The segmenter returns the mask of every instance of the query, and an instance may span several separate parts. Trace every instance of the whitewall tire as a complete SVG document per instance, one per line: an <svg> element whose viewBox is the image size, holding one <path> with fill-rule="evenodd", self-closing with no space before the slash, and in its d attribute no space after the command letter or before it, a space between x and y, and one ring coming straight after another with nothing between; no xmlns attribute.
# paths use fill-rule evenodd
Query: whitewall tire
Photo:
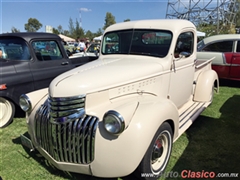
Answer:
<svg viewBox="0 0 240 180"><path fill-rule="evenodd" d="M14 115L15 115L15 108L14 104L10 101L2 97L0 97L0 128L6 127L13 119Z"/></svg>
<svg viewBox="0 0 240 180"><path fill-rule="evenodd" d="M160 126L153 139L146 153L134 174L141 179L149 180L158 179L162 174L166 168L167 165L171 154L173 141L172 139L173 133L170 124L166 122ZM142 175L149 174L147 175L151 177L148 177Z"/></svg>

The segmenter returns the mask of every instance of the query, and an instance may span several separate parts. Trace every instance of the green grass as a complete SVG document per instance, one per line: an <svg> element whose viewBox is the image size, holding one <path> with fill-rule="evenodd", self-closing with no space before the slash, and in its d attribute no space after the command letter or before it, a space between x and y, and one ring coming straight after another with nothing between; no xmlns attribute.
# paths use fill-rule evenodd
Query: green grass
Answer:
<svg viewBox="0 0 240 180"><path fill-rule="evenodd" d="M228 173L234 172L239 174L240 170L239 161L240 163L240 153L239 155L240 146L240 88L235 86L228 87L223 85L220 88L219 94L215 94L213 103L208 107L187 131L174 143L171 157L165 173L176 172L180 175L183 170L200 171L204 170L205 171ZM70 179L77 180L81 180L98 179L96 178L74 173L69 173L58 170L53 167L43 158L37 152L29 152L29 150L22 147L19 135L27 132L27 128L25 122L25 118L15 118L13 123L4 129L0 129L0 175L3 180L43 180L47 179L56 180ZM168 180L173 179L178 180L182 179L181 177L175 178L167 177L160 180ZM133 180L133 176L122 178L117 178L125 180L129 179Z"/></svg>

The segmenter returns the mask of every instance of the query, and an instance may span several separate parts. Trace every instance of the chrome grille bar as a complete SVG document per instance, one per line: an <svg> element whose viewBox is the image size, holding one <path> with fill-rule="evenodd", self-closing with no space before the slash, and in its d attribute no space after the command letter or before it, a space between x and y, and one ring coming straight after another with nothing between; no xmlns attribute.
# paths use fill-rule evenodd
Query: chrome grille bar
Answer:
<svg viewBox="0 0 240 180"><path fill-rule="evenodd" d="M82 164L87 164L93 161L94 157L94 147L96 130L98 125L99 119L96 117L80 113L81 117L74 115L67 116L70 118L74 118L70 121L67 121L63 123L57 121L54 123L51 122L55 118L51 116L52 114L51 102L53 98L49 98L38 110L35 116L35 125L36 139L38 144L51 156L56 160L62 162L66 162ZM76 98L70 98L71 100L64 98L57 98L62 100L66 100L71 107L78 107L76 106L72 106L71 99L75 102ZM57 106L63 103L58 103L53 104Z"/></svg>
<svg viewBox="0 0 240 180"><path fill-rule="evenodd" d="M85 105L85 96L75 96L77 97L61 98L55 98L49 97L50 112L52 117L56 118L61 117L65 117L67 116L75 113L82 109L84 109Z"/></svg>

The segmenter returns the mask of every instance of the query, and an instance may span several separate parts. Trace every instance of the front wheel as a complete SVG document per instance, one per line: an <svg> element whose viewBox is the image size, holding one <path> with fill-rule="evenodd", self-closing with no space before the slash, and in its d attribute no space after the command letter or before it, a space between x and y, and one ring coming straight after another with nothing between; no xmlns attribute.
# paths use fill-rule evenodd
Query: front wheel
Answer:
<svg viewBox="0 0 240 180"><path fill-rule="evenodd" d="M170 158L170 154L171 154L173 140L172 139L173 133L170 125L166 122L160 126L153 139L146 153L138 167L135 172L136 176L142 179L148 180L152 179L151 180L159 178L164 171L167 165Z"/></svg>
<svg viewBox="0 0 240 180"><path fill-rule="evenodd" d="M0 128L6 127L12 120L14 116L15 112L15 108L14 104L10 101L2 97L0 97Z"/></svg>

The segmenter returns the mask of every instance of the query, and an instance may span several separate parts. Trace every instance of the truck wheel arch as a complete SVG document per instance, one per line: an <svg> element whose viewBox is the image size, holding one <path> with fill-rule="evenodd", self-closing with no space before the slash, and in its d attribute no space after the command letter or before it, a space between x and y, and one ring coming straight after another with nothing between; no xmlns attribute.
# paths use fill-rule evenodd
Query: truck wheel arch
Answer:
<svg viewBox="0 0 240 180"><path fill-rule="evenodd" d="M140 102L139 106L136 111L131 121L130 125L130 127L132 123L141 123L143 128L142 127L140 131L146 131L142 133L144 134L147 132L151 132L151 133L148 145L149 145L152 139L160 126L165 122L166 122L171 126L173 133L173 141L177 136L178 138L178 132L177 130L179 125L178 122L179 117L177 108L170 100L161 98L158 98L157 100L152 103L148 102L147 103L143 102L143 103ZM149 131L149 128L151 128L151 131Z"/></svg>
<svg viewBox="0 0 240 180"><path fill-rule="evenodd" d="M147 113L148 119L147 119L143 117L142 119L143 123L147 123L145 125L141 125L146 128L142 130L140 139L142 139L142 142L146 142L143 149L145 150L141 157L141 159L139 159L139 162L138 167L141 162L149 148L153 139L160 127L164 124L169 124L172 130L172 141L173 143L178 136L178 128L179 124L178 121L179 117L177 108L172 102L167 99L163 100L158 101L151 105L144 104L141 108L145 109L145 113L147 111L149 112ZM137 113L139 112L136 112L135 115L131 121L131 123L133 123L140 119L138 116L142 113L138 114ZM136 111L142 112L142 111L143 110L139 109ZM151 110L150 112L148 109L149 107ZM150 115L152 112L152 116L150 116ZM154 115L153 112L154 112L156 113ZM148 134L148 135L145 134L149 133ZM141 107L141 102L140 105Z"/></svg>
<svg viewBox="0 0 240 180"><path fill-rule="evenodd" d="M211 101L213 90L213 88L216 89L217 93L219 90L219 82L217 73L213 70L208 70L206 71L202 71L204 72L200 73L196 81L196 86L194 90L194 96L193 100L195 101L202 102L207 102Z"/></svg>

